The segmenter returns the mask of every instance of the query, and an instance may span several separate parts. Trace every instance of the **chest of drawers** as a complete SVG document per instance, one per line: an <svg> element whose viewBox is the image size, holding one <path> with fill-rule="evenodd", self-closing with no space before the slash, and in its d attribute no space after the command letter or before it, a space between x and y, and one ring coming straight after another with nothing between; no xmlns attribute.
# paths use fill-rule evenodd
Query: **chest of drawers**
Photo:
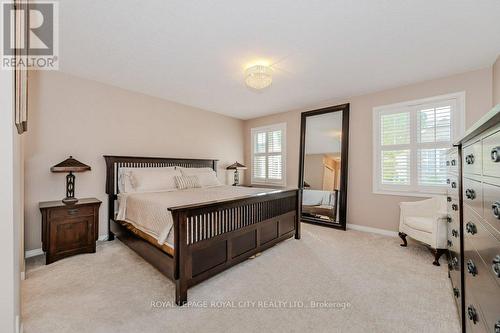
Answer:
<svg viewBox="0 0 500 333"><path fill-rule="evenodd" d="M457 172L458 176L459 234L460 248L450 246L450 276L455 294L455 288L459 289L462 304L458 305L462 316L463 332L500 332L500 104L464 135L464 139L458 142L458 150L457 154L460 160ZM461 283L453 276L454 270L453 261L456 256L460 265ZM449 240L453 241L454 230L458 227L453 223L454 213L449 210L450 222ZM456 197L450 190L448 196L453 204ZM453 178L455 174L449 166L449 177Z"/></svg>

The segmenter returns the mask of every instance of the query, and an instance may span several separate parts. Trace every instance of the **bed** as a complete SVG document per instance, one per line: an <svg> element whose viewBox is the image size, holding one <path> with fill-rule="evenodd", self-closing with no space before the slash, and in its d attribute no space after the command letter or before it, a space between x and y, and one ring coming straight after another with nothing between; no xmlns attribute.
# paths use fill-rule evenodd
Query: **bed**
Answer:
<svg viewBox="0 0 500 333"><path fill-rule="evenodd" d="M337 221L337 215L338 190L331 191L315 190L309 190L307 189L303 191L303 195L302 214L306 216L328 219L332 221Z"/></svg>
<svg viewBox="0 0 500 333"><path fill-rule="evenodd" d="M216 173L218 160L147 157L113 156L106 155L106 192L108 196L108 219L109 241L116 237L175 283L176 288L175 301L178 306L187 303L187 292L189 288L217 274L282 241L292 237L300 238L298 189L264 189L224 186L217 186L179 190L179 192L170 192L120 193L119 175L126 168L158 168L175 167L193 169L211 168Z"/></svg>

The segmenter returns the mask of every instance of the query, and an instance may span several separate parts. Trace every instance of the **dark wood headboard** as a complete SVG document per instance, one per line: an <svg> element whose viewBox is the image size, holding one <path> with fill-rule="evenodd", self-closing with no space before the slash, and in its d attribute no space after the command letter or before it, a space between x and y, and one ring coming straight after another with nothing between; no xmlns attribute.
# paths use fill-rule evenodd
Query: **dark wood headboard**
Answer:
<svg viewBox="0 0 500 333"><path fill-rule="evenodd" d="M217 173L217 160L205 159L168 158L160 157L147 157L125 156L114 156L106 155L104 156L106 163L106 194L116 196L118 193L118 170L122 167L135 167L139 168L144 167L169 167L174 166L195 168L210 167Z"/></svg>

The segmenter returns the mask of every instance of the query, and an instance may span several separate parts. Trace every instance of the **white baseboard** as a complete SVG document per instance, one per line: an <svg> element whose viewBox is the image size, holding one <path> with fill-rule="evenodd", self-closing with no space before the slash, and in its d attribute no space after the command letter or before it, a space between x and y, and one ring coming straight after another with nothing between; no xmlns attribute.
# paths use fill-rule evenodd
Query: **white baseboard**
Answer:
<svg viewBox="0 0 500 333"><path fill-rule="evenodd" d="M43 250L40 248L38 249L37 249L25 251L25 258L28 258L44 254Z"/></svg>
<svg viewBox="0 0 500 333"><path fill-rule="evenodd" d="M373 233L392 237L398 237L398 232L396 232L384 229L369 227L360 225L352 224L347 224L347 229L355 230L365 232Z"/></svg>

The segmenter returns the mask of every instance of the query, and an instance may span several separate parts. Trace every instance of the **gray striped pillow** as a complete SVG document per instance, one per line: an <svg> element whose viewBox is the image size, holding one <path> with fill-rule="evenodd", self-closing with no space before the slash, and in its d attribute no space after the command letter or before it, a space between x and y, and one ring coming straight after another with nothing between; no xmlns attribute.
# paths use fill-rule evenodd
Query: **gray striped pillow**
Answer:
<svg viewBox="0 0 500 333"><path fill-rule="evenodd" d="M196 176L175 176L175 180L177 188L180 190L192 188L201 188L201 185L198 177Z"/></svg>

